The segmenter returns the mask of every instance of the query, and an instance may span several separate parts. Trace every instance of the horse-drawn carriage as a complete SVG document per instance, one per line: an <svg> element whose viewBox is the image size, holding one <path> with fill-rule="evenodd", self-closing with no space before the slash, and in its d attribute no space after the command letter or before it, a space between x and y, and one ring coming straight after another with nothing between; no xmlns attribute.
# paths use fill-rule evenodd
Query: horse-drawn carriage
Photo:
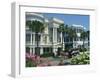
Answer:
<svg viewBox="0 0 100 80"><path fill-rule="evenodd" d="M62 56L66 58L71 58L71 57L76 55L80 53L78 49L71 49L69 50L65 52L66 51L61 51L59 52L59 56Z"/></svg>

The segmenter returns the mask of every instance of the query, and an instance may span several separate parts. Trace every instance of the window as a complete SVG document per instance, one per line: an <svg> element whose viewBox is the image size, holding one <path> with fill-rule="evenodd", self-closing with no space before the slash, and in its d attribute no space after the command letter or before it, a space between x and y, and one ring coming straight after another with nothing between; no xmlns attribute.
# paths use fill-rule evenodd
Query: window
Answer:
<svg viewBox="0 0 100 80"><path fill-rule="evenodd" d="M53 28L49 28L49 32L50 42L52 42L53 38Z"/></svg>
<svg viewBox="0 0 100 80"><path fill-rule="evenodd" d="M35 41L40 41L40 35L39 34L35 34Z"/></svg>
<svg viewBox="0 0 100 80"><path fill-rule="evenodd" d="M44 49L43 47L43 52L46 53L51 53L52 52L52 48L50 47L45 47Z"/></svg>
<svg viewBox="0 0 100 80"><path fill-rule="evenodd" d="M26 47L26 53L30 53L30 48L28 47Z"/></svg>
<svg viewBox="0 0 100 80"><path fill-rule="evenodd" d="M45 43L47 43L47 36L45 36Z"/></svg>
<svg viewBox="0 0 100 80"><path fill-rule="evenodd" d="M31 40L31 34L26 34L26 42L30 42Z"/></svg>
<svg viewBox="0 0 100 80"><path fill-rule="evenodd" d="M60 33L57 28L57 42L61 42Z"/></svg>

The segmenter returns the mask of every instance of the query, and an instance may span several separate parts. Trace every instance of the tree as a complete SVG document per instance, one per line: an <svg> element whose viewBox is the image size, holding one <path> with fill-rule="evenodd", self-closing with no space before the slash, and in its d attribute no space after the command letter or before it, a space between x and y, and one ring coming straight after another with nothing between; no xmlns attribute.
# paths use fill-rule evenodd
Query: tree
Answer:
<svg viewBox="0 0 100 80"><path fill-rule="evenodd" d="M78 38L77 37L76 31L71 27L70 26L68 33L69 37L72 41L72 46L73 44L74 39Z"/></svg>
<svg viewBox="0 0 100 80"><path fill-rule="evenodd" d="M30 31L35 32L36 42L37 45L36 50L36 54L39 55L39 33L42 33L44 29L45 28L43 23L39 21L35 20L33 21L26 21L26 26L29 26Z"/></svg>
<svg viewBox="0 0 100 80"><path fill-rule="evenodd" d="M90 36L90 31L88 29L87 34L88 42L88 47L89 45L89 41L90 39L89 34Z"/></svg>
<svg viewBox="0 0 100 80"><path fill-rule="evenodd" d="M88 36L88 32L83 30L81 34L81 37L83 41L83 49L85 48L84 45L84 43L86 39ZM84 50L83 51L84 54Z"/></svg>
<svg viewBox="0 0 100 80"><path fill-rule="evenodd" d="M62 24L61 24L58 29L58 32L61 32L62 38L62 47L64 50L63 44L64 44L63 40L64 42L64 36L67 31L68 33L68 25Z"/></svg>
<svg viewBox="0 0 100 80"><path fill-rule="evenodd" d="M26 21L26 26L29 26L27 27L31 26L32 21Z"/></svg>

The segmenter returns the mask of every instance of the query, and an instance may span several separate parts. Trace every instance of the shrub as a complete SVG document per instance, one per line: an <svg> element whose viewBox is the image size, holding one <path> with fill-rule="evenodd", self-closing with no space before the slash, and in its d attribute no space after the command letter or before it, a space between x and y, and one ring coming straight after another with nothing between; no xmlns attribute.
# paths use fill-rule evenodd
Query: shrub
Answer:
<svg viewBox="0 0 100 80"><path fill-rule="evenodd" d="M76 56L72 57L71 62L71 64L75 64L73 65L78 64L89 64L90 62L89 53L83 53L85 54L80 54Z"/></svg>
<svg viewBox="0 0 100 80"><path fill-rule="evenodd" d="M29 60L26 60L26 67L36 67L37 66L35 62L34 63L31 59L27 59Z"/></svg>
<svg viewBox="0 0 100 80"><path fill-rule="evenodd" d="M36 67L37 65L38 60L39 60L37 55L33 55L29 53L26 53L26 67Z"/></svg>
<svg viewBox="0 0 100 80"><path fill-rule="evenodd" d="M80 48L79 51L82 52L87 51L87 49L85 48Z"/></svg>
<svg viewBox="0 0 100 80"><path fill-rule="evenodd" d="M42 54L41 57L52 57L50 56L54 57L54 53L50 53L46 52Z"/></svg>
<svg viewBox="0 0 100 80"><path fill-rule="evenodd" d="M64 52L68 52L70 48L65 48Z"/></svg>

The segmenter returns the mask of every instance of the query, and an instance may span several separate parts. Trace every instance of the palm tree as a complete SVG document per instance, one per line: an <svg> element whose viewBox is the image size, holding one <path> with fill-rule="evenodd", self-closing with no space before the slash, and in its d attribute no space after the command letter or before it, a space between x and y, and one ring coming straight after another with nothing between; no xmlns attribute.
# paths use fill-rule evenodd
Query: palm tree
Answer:
<svg viewBox="0 0 100 80"><path fill-rule="evenodd" d="M36 54L39 55L39 33L42 33L44 29L44 24L42 22L35 20L33 21L26 21L26 26L29 26L29 29L33 32L35 32L36 42L37 45L36 50Z"/></svg>
<svg viewBox="0 0 100 80"><path fill-rule="evenodd" d="M27 27L31 26L32 21L26 21L26 26L29 26Z"/></svg>
<svg viewBox="0 0 100 80"><path fill-rule="evenodd" d="M68 36L72 42L72 47L73 45L74 38L75 40L77 37L76 31L71 27L73 26L69 27L68 32Z"/></svg>
<svg viewBox="0 0 100 80"><path fill-rule="evenodd" d="M62 41L65 40L64 39L64 35L66 32L68 39L69 37L72 42L71 45L73 45L73 42L76 37L77 39L77 36L76 31L71 27L73 26L69 27L68 25L63 24L62 23L59 27L58 31L61 32L62 32ZM62 43L62 47L63 45L63 41Z"/></svg>
<svg viewBox="0 0 100 80"><path fill-rule="evenodd" d="M63 40L64 42L64 36L67 31L68 33L68 25L62 24L61 24L58 29L58 32L61 32L62 38L62 49L64 49L63 44L64 44Z"/></svg>
<svg viewBox="0 0 100 80"><path fill-rule="evenodd" d="M88 29L87 34L88 42L88 47L89 45L89 41L90 39L89 34L90 36L90 31Z"/></svg>
<svg viewBox="0 0 100 80"><path fill-rule="evenodd" d="M81 34L81 37L83 41L83 49L85 48L84 45L84 43L86 39L88 36L88 32L83 30ZM84 54L84 50L83 51Z"/></svg>

